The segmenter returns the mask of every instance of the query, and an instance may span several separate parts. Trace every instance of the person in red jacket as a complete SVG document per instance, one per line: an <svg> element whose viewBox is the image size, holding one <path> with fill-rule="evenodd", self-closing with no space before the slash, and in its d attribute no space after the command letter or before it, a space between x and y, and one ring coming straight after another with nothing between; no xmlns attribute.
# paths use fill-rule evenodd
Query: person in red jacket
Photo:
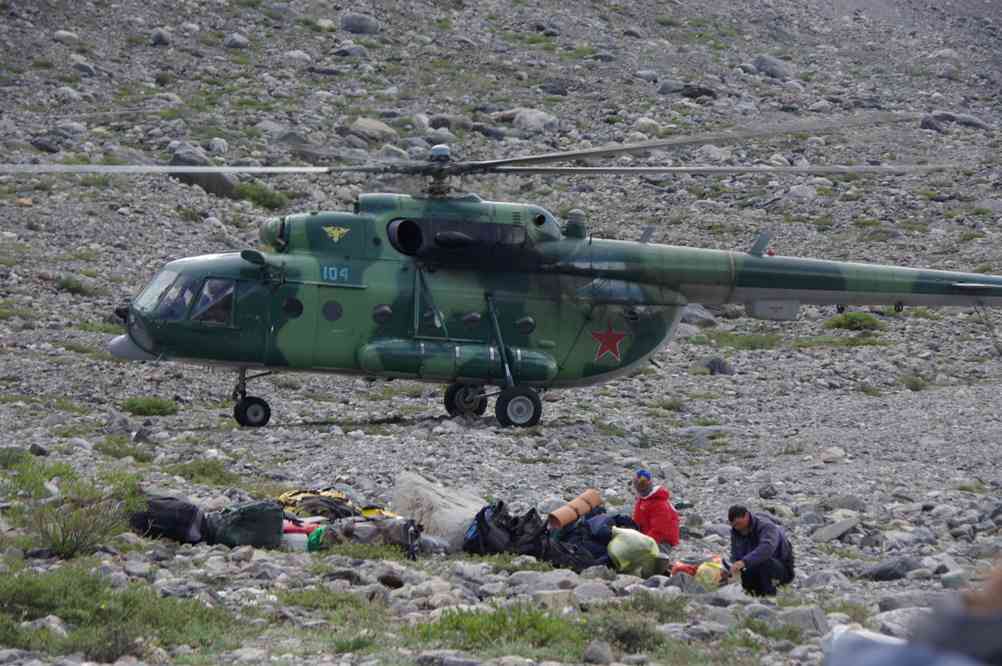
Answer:
<svg viewBox="0 0 1002 666"><path fill-rule="evenodd" d="M659 545L667 544L673 547L678 545L680 538L680 526L679 515L670 500L670 492L662 486L654 486L650 471L640 469L632 482L638 497L634 509L633 520L639 527L641 532L657 541Z"/></svg>

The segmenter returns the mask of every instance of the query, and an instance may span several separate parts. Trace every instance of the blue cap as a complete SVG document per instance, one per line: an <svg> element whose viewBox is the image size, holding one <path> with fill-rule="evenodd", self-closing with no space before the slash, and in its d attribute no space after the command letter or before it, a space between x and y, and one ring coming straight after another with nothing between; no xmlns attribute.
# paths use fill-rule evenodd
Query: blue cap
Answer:
<svg viewBox="0 0 1002 666"><path fill-rule="evenodd" d="M642 469L637 471L636 476L639 478L644 478L648 480L652 479L651 473L646 470Z"/></svg>

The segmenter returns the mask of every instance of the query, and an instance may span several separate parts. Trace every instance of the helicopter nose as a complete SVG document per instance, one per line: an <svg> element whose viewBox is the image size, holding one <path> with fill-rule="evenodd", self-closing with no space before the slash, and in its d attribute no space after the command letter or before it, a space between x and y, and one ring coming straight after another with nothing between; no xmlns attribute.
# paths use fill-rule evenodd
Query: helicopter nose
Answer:
<svg viewBox="0 0 1002 666"><path fill-rule="evenodd" d="M157 359L154 355L150 354L135 344L127 334L123 334L112 339L108 345L108 351L114 356L125 360L140 361L147 361Z"/></svg>

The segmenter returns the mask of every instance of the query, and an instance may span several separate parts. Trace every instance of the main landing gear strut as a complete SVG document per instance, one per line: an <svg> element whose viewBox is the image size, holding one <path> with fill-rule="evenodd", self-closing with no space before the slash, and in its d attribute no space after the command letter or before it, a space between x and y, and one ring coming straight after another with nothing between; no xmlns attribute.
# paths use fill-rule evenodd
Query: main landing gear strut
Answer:
<svg viewBox="0 0 1002 666"><path fill-rule="evenodd" d="M542 414L542 404L538 394L533 388L525 385L515 385L507 352L499 326L493 297L489 293L486 297L490 319L498 347L505 375L505 388L498 393L488 395L482 386L456 383L449 386L445 394L445 407L450 416L465 415L484 415L487 405L487 398L496 395L495 414L500 424L504 426L530 427L538 424Z"/></svg>
<svg viewBox="0 0 1002 666"><path fill-rule="evenodd" d="M242 426L249 427L261 427L267 424L270 419L271 413L270 407L266 401L258 397L248 396L246 392L246 385L249 380L273 374L269 372L264 372L248 377L245 368L241 368L238 373L238 380L231 397L236 401L233 412L235 420Z"/></svg>

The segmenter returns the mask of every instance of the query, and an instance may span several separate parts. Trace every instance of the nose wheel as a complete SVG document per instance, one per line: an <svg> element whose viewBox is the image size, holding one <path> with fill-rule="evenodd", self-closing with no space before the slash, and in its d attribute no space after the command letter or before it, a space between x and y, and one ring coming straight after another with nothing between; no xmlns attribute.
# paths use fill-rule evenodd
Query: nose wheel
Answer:
<svg viewBox="0 0 1002 666"><path fill-rule="evenodd" d="M270 406L264 399L246 395L246 382L252 379L272 374L270 371L247 377L246 369L242 368L238 372L238 380L231 397L236 401L233 412L235 419L239 425L246 427L262 427L269 422L271 414Z"/></svg>
<svg viewBox="0 0 1002 666"><path fill-rule="evenodd" d="M245 396L238 401L234 406L234 418L241 426L250 427L261 427L267 424L270 419L271 413L270 407L266 401L258 397L249 396Z"/></svg>

